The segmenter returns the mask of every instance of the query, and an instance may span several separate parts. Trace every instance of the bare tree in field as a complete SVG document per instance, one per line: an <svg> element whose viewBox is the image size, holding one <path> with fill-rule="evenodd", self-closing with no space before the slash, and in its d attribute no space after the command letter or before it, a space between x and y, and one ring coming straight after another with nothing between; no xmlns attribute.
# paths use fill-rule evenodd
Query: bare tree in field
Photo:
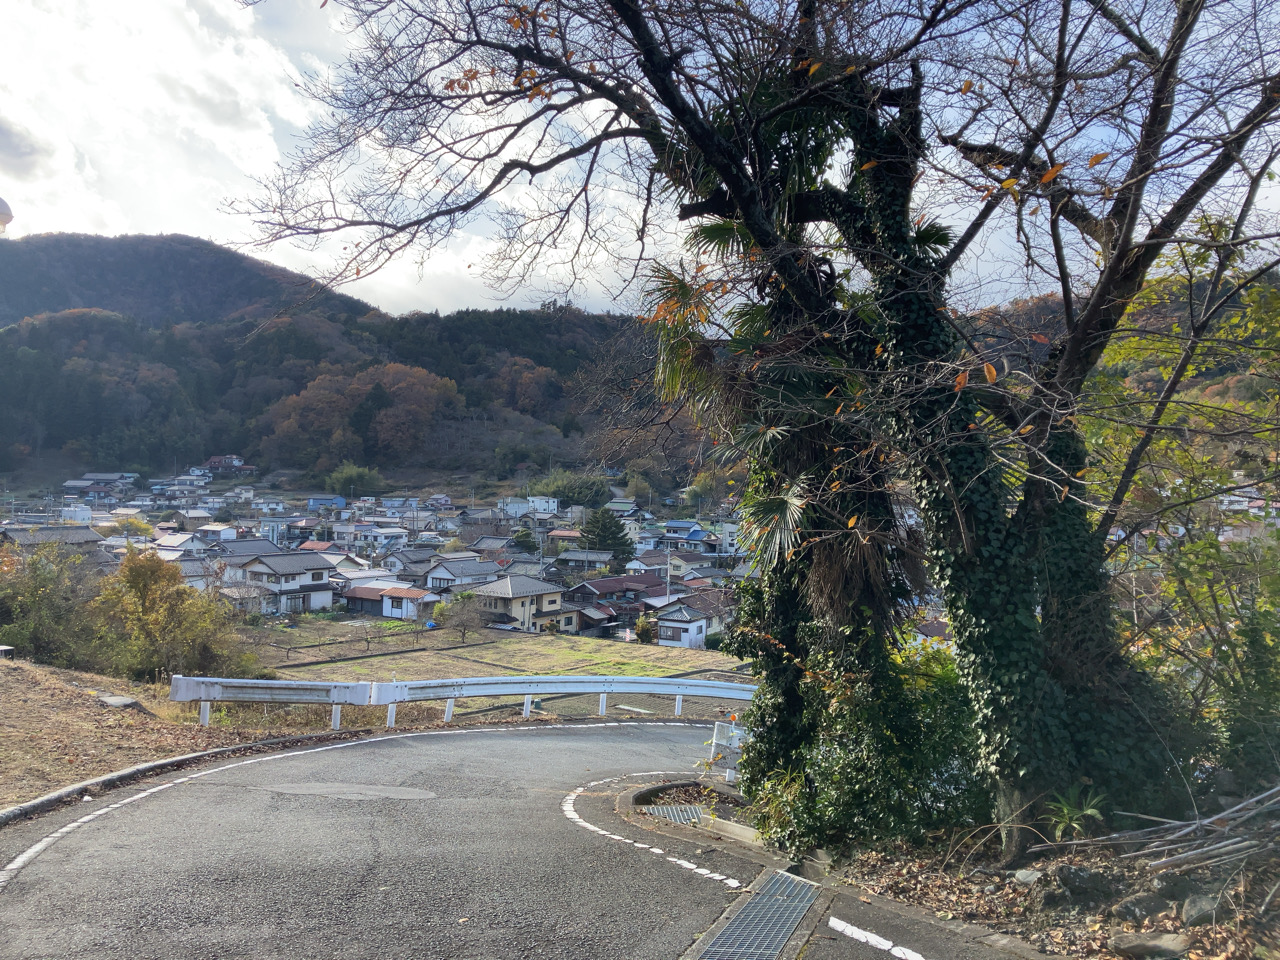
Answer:
<svg viewBox="0 0 1280 960"><path fill-rule="evenodd" d="M1003 817L1083 775L1134 803L1175 761L1156 733L1171 712L1149 677L1133 667L1116 633L1105 567L1106 535L1170 409L1180 379L1249 283L1276 265L1274 224L1265 210L1280 107L1280 26L1274 2L913 0L889 2L706 0L501 3L475 0L341 0L358 39L344 68L310 86L327 113L253 210L267 240L345 238L345 271L369 270L410 249L424 255L467 225L499 238L489 276L508 285L554 270L571 280L617 263L646 279L661 395L696 409L712 433L751 459L751 495L743 502L765 578L733 641L764 678L754 715L760 734L742 764L747 785L803 763L828 722L804 686L818 672L880 703L879 750L910 741L915 723L894 677L887 639L927 573L945 600L964 679L979 719L981 769L995 780ZM1191 272L1189 319L1157 333L1181 344L1162 391L1125 412L1144 421L1111 490L1092 487L1083 418L1100 415L1084 388L1115 340L1142 332L1125 324L1135 296L1180 261ZM1023 330L970 311L961 292L978 281L1057 297L1045 321ZM923 524L923 540L906 525L898 484L905 483Z"/></svg>

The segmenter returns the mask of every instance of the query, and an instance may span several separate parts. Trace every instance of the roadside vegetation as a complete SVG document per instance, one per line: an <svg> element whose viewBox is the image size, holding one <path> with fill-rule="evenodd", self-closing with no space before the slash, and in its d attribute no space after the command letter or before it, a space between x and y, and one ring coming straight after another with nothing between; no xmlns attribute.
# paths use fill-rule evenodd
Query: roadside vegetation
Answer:
<svg viewBox="0 0 1280 960"><path fill-rule="evenodd" d="M259 672L257 660L243 649L234 627L235 619L230 606L217 597L186 586L179 566L164 562L157 554L129 552L114 572L104 576L91 558L48 544L26 555L13 550L0 550L0 644L14 647L17 655L41 664L141 680L179 673L251 677Z"/></svg>

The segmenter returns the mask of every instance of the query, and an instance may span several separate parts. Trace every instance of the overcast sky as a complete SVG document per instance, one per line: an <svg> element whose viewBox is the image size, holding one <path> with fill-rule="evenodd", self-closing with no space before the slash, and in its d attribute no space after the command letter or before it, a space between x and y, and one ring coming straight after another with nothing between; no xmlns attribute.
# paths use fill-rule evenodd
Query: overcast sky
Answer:
<svg viewBox="0 0 1280 960"><path fill-rule="evenodd" d="M8 236L63 231L103 234L184 233L228 244L249 239L248 224L221 211L225 201L254 192L253 177L267 175L305 126L313 108L293 82L303 71L320 70L340 59L346 42L333 4L321 10L319 0L271 0L247 10L233 0L1 0L0 15L0 194L15 212ZM479 262L485 240L463 235L446 253L434 255L419 279L417 265L408 260L344 289L389 311L454 309L493 302L493 295L467 264ZM281 246L247 252L304 272L322 262L306 251Z"/></svg>

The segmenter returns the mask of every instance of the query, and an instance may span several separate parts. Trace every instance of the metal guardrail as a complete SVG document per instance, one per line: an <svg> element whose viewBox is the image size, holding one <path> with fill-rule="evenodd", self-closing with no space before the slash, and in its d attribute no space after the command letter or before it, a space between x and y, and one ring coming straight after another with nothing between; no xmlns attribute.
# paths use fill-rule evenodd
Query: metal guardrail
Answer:
<svg viewBox="0 0 1280 960"><path fill-rule="evenodd" d="M533 696L599 693L599 715L604 715L609 693L668 695L675 696L675 716L681 716L684 696L749 701L757 688L753 685L716 681L702 681L679 678L607 676L528 676L457 678L440 680L375 683L333 683L298 681L263 681L173 676L171 684L170 700L187 702L200 701L200 723L208 726L211 701L332 704L332 728L338 729L342 704L387 706L387 727L394 726L397 703L445 699L445 722L451 721L456 698L524 695L524 716L529 717Z"/></svg>
<svg viewBox="0 0 1280 960"><path fill-rule="evenodd" d="M170 701L200 702L200 723L206 727L209 722L210 703L215 702L293 703L332 705L332 728L338 729L342 704L368 705L372 694L372 683L338 683L303 681L275 681L175 676L171 680Z"/></svg>

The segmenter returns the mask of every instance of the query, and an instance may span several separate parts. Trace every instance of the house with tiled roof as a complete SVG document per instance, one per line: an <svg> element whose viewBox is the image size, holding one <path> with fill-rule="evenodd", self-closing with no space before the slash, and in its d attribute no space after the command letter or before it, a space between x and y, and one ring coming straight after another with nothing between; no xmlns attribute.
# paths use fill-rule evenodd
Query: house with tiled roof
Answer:
<svg viewBox="0 0 1280 960"><path fill-rule="evenodd" d="M694 649L705 649L706 635L711 632L709 616L685 603L683 599L660 609L656 613L659 646L679 646Z"/></svg>
<svg viewBox="0 0 1280 960"><path fill-rule="evenodd" d="M381 592L382 604L382 615L390 619L417 621L428 617L433 606L441 600L440 595L423 589L405 586L384 588Z"/></svg>
<svg viewBox="0 0 1280 960"><path fill-rule="evenodd" d="M552 553L577 546L581 539L581 531L568 528L557 528L549 531L546 536L547 550Z"/></svg>
<svg viewBox="0 0 1280 960"><path fill-rule="evenodd" d="M419 578L417 585L426 589L437 591L459 588L470 589L470 585L487 583L497 579L502 573L502 567L494 561L479 559L469 559L451 560L445 559L433 565Z"/></svg>
<svg viewBox="0 0 1280 960"><path fill-rule="evenodd" d="M262 593L256 595L257 605L256 612L267 614L286 614L329 609L333 603L333 586L328 578L336 569L335 564L324 556L310 551L241 557L226 557L225 587L262 587ZM252 598L245 607L243 598L228 596L241 609L254 609Z"/></svg>
<svg viewBox="0 0 1280 960"><path fill-rule="evenodd" d="M90 527L83 525L60 525L58 526L9 526L0 528L0 545L9 544L24 552L30 552L46 544L54 544L71 551L84 554L97 550L104 538Z"/></svg>
<svg viewBox="0 0 1280 960"><path fill-rule="evenodd" d="M576 633L579 628L579 606L564 602L562 586L526 576L505 577L470 589L480 601L482 616L491 622L512 625L525 632L533 633L550 631Z"/></svg>
<svg viewBox="0 0 1280 960"><path fill-rule="evenodd" d="M582 572L607 568L613 560L614 555L612 550L599 550L572 549L561 552L556 558L556 566L566 572Z"/></svg>

